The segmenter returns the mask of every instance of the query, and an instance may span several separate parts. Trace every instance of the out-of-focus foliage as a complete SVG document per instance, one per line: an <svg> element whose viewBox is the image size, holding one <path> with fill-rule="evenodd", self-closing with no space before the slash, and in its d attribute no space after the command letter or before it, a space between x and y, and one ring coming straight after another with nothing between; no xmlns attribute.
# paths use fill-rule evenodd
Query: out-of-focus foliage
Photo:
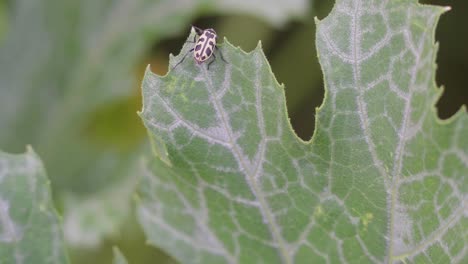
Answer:
<svg viewBox="0 0 468 264"><path fill-rule="evenodd" d="M118 248L114 247L113 251L114 253L114 257L113 264L126 264L128 263L124 256L123 255Z"/></svg>
<svg viewBox="0 0 468 264"><path fill-rule="evenodd" d="M302 0L291 1L280 0L273 3L265 1L206 1L164 0L155 1L93 0L37 0L0 1L0 131L0 149L10 152L22 152L27 144L32 144L44 161L64 218L66 237L71 244L94 248L103 242L103 237L116 236L122 223L128 220L132 193L138 170L138 157L145 139L145 133L136 114L140 104L138 85L135 76L138 72L139 65L151 48L163 39L189 30L191 22L198 14L217 14L242 13L246 10L256 10L251 15L260 17L273 26L281 26L294 17L304 16L308 10L308 1Z"/></svg>
<svg viewBox="0 0 468 264"><path fill-rule="evenodd" d="M147 62L151 62L152 68L163 74L167 66L167 52L178 53L191 24L203 27L214 27L221 36L228 36L232 43L250 51L261 40L276 77L287 85L286 95L291 121L298 135L306 139L310 138L313 128L314 108L322 103L322 74L319 69L314 43L315 27L313 16L325 17L334 1L200 0L37 0L0 0L0 149L10 152L23 152L26 144L32 144L42 158L52 181L53 193L64 216L65 230L69 242L91 248L72 251L72 256L86 263L110 263L112 256L111 244L118 244L129 260L139 260L135 263L153 263L153 257L166 261L163 256L144 246L141 231L135 226L130 196L134 188L135 178L139 173L139 156L147 136L135 112L140 109L139 83L134 76L141 77ZM439 84L446 84L446 90L438 105L442 117L449 117L467 98L468 92L460 93L466 82L468 36L461 25L467 24L467 1L436 0L438 4L453 5L453 10L442 17L438 31L440 46L438 78ZM309 17L299 22L290 23L292 17ZM103 242L106 246L95 251L96 246ZM451 75L458 72L460 79ZM444 110L448 104L449 111Z"/></svg>
<svg viewBox="0 0 468 264"><path fill-rule="evenodd" d="M61 223L54 207L51 195L50 184L41 161L29 147L26 154L8 154L0 151L0 263L9 263L65 264L69 263L63 238Z"/></svg>
<svg viewBox="0 0 468 264"><path fill-rule="evenodd" d="M6 14L7 10L6 9L6 5L5 1L0 1L0 41L3 39L7 25L7 19Z"/></svg>

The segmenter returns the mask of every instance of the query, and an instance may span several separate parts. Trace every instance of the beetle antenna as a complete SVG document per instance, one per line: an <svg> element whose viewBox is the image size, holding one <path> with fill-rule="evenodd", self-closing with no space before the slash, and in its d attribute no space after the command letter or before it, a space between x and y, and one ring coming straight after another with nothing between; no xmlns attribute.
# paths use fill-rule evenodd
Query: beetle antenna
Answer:
<svg viewBox="0 0 468 264"><path fill-rule="evenodd" d="M183 57L177 64L172 67L172 70L175 68L184 61L187 55L195 49L193 48L191 49L187 52L186 53Z"/></svg>
<svg viewBox="0 0 468 264"><path fill-rule="evenodd" d="M197 27L193 25L192 24L192 28L194 28L194 29L196 33L196 34L200 36L203 32L203 30L202 29Z"/></svg>

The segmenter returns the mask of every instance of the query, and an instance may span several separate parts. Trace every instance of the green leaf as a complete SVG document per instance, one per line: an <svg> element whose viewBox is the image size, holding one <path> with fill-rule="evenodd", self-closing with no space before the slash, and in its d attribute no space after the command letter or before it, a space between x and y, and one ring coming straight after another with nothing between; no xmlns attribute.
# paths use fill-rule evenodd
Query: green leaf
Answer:
<svg viewBox="0 0 468 264"><path fill-rule="evenodd" d="M42 164L36 154L29 148L26 154L14 155L5 153L0 151L0 255L1 263L55 263L59 264L68 263L64 241L59 218L53 206L50 190L49 182Z"/></svg>
<svg viewBox="0 0 468 264"><path fill-rule="evenodd" d="M434 43L434 31L440 15L448 9L442 7L418 5L416 1L390 1L375 8L371 1L340 1L330 16L318 23L317 45L327 90L327 96L323 107L319 110L317 125L320 129L315 133L314 143L327 142L327 155L331 161L327 187L342 208L349 224L340 225L340 229L355 233L341 245L345 261L355 257L376 262L413 262L464 263L468 257L467 246L468 239L467 231L468 173L468 117L464 108L449 121L438 120L434 105L442 92L435 84L435 62L437 47ZM314 152L320 154L317 147Z"/></svg>
<svg viewBox="0 0 468 264"><path fill-rule="evenodd" d="M139 218L149 242L165 250L184 263L385 263L414 262L461 263L468 258L468 179L468 117L463 109L449 121L438 121L433 105L442 91L436 89L434 79L436 47L434 43L434 30L439 17L445 8L419 5L414 1L350 1L338 1L330 15L318 23L317 48L326 83L326 99L317 114L316 130L311 142L303 142L294 135L287 117L283 87L276 82L260 46L247 54L226 42L220 49L228 63L218 59L207 69L206 64L197 65L190 56L166 76L160 77L147 70L143 83L144 106L141 115L152 141L153 155L147 157L146 168L140 187ZM170 59L174 66L192 46L187 43L178 57Z"/></svg>

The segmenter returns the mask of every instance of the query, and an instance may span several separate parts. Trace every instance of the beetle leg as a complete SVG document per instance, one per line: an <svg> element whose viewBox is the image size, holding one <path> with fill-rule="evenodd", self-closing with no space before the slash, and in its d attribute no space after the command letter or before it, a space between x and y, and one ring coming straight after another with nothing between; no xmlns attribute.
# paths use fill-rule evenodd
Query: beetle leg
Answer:
<svg viewBox="0 0 468 264"><path fill-rule="evenodd" d="M213 56L213 60L212 60L208 63L207 67L208 71L210 66L216 59L216 57L214 53L211 55Z"/></svg>
<svg viewBox="0 0 468 264"><path fill-rule="evenodd" d="M216 51L217 49L219 53L222 60L226 63L228 63L224 58L222 54L222 53L216 45L215 47ZM214 57L214 54L213 55Z"/></svg>
<svg viewBox="0 0 468 264"><path fill-rule="evenodd" d="M178 63L174 66L171 68L173 69L184 61L187 55L195 49L193 48L189 50Z"/></svg>

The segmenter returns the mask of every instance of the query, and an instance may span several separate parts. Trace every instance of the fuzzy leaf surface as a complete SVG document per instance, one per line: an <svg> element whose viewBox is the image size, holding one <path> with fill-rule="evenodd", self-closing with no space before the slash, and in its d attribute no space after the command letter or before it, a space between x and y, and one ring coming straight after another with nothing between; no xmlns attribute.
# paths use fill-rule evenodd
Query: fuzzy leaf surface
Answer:
<svg viewBox="0 0 468 264"><path fill-rule="evenodd" d="M290 126L285 106L284 88L277 83L260 47L247 54L226 42L220 49L227 63L223 62L215 51L217 59L207 70L207 63L197 65L190 56L163 78L147 71L143 84L144 105L141 115L151 139L153 151L147 158L146 169L140 187L139 218L149 242L167 251L183 263L462 263L468 259L468 137L468 118L464 109L450 120L442 122L435 115L434 104L440 94L434 81L436 46L434 42L434 30L439 17L445 8L419 5L416 1L385 1L343 0L337 2L330 15L317 23L317 47L326 85L326 99L317 114L316 130L310 143L304 142L297 138ZM172 58L170 68L178 62L194 44L186 44L178 57Z"/></svg>

